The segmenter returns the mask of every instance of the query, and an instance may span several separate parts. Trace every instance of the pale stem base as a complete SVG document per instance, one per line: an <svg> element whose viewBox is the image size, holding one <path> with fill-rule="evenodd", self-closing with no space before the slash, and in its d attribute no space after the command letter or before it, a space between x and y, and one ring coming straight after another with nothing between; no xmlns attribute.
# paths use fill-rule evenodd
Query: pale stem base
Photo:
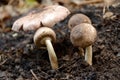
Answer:
<svg viewBox="0 0 120 80"><path fill-rule="evenodd" d="M86 46L85 53L85 61L90 65L92 65L92 45L87 47Z"/></svg>
<svg viewBox="0 0 120 80"><path fill-rule="evenodd" d="M46 39L45 41L49 55L50 62L52 67L52 69L58 69L58 63L56 55L53 47L50 39Z"/></svg>

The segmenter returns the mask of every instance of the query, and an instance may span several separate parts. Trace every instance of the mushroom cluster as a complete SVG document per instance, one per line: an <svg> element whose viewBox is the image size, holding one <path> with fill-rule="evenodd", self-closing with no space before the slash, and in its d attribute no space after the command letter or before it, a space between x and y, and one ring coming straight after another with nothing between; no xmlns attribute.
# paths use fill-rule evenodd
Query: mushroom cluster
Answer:
<svg viewBox="0 0 120 80"><path fill-rule="evenodd" d="M79 48L81 51L81 55L83 55L84 57L84 53L85 53L85 61L90 65L92 65L92 44L95 42L97 35L96 29L92 26L91 21L86 15L82 14L77 14L73 15L70 19L68 23L68 25L71 31L70 34L70 39L73 45L79 47ZM84 48L85 50L85 52L84 52Z"/></svg>
<svg viewBox="0 0 120 80"><path fill-rule="evenodd" d="M45 7L42 11L38 12L32 12L25 16L15 21L12 27L12 30L17 32L21 30L26 31L36 30L35 34L34 35L34 43L37 44L35 45L39 47L46 46L48 51L49 57L51 63L52 69L58 69L58 66L57 57L51 42L55 42L56 40L56 32L55 34L54 30L51 29L55 24L65 19L70 13L70 11L66 8L62 6L57 5L53 5L51 6Z"/></svg>
<svg viewBox="0 0 120 80"><path fill-rule="evenodd" d="M55 24L65 19L70 13L70 11L66 8L62 6L57 5L54 5L46 7L41 11L37 12L32 12L25 16L15 21L13 25L12 30L17 32L21 30L25 31L29 31L33 30L36 31L34 35L34 42L36 46L40 47L44 46L47 47L48 52L50 61L53 70L54 69L58 69L58 63L56 54L53 47L52 43L56 42L56 34L52 28ZM96 29L91 25L92 23L91 21L86 15L82 14L77 14L73 16L72 16L69 21L68 24L69 28L71 31L70 35L70 39L73 45L79 47L79 49L83 52L81 53L84 57L84 48L85 50L85 59L91 66L92 64L92 45L94 42L96 38L97 34Z"/></svg>

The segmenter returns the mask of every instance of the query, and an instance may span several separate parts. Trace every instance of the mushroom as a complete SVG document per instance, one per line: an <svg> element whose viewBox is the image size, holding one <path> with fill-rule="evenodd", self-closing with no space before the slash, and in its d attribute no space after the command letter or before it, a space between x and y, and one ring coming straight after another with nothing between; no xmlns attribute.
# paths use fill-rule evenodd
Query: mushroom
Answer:
<svg viewBox="0 0 120 80"><path fill-rule="evenodd" d="M50 28L46 27L41 27L43 28L39 28L35 33L34 38L34 44L35 42L36 46L41 47L42 46L46 46L49 54L50 64L51 62L52 69L58 69L58 64L56 55L53 47L51 41L54 42L56 41L56 35L54 31Z"/></svg>
<svg viewBox="0 0 120 80"><path fill-rule="evenodd" d="M85 49L85 61L90 65L92 65L92 45L95 41L97 36L97 32L95 28L90 24L86 23L82 23L74 27L73 28L71 31L70 35L70 39L73 45L79 47L80 47L84 49Z"/></svg>
<svg viewBox="0 0 120 80"><path fill-rule="evenodd" d="M78 14L76 14L72 16L68 22L68 26L70 30L75 26L81 23L87 23L91 24L92 23L90 19L88 19L90 18L85 15L80 13Z"/></svg>
<svg viewBox="0 0 120 80"><path fill-rule="evenodd" d="M89 19L90 18L85 15L80 13L76 13L78 14L73 15L68 22L68 26L71 31L72 29L72 28L81 23L87 23L92 24L91 20ZM79 51L78 53L82 56L84 56L84 50L80 47L78 47Z"/></svg>
<svg viewBox="0 0 120 80"><path fill-rule="evenodd" d="M43 8L43 10L36 12L38 11L34 11L23 17L15 21L13 25L12 30L17 31L22 30L27 31L32 30L36 30L41 27L45 26L49 27L53 27L54 25L60 21L65 19L70 13L70 11L66 8L62 6L57 5L54 5L50 6Z"/></svg>

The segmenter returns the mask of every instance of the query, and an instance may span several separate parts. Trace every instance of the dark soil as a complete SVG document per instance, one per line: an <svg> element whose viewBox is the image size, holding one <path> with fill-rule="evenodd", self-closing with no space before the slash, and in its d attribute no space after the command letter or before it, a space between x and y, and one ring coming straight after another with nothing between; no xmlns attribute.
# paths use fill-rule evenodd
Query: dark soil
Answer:
<svg viewBox="0 0 120 80"><path fill-rule="evenodd" d="M54 26L54 30L56 31L57 35L57 41L54 45L55 50L58 57L59 66L59 70L52 70L50 64L47 51L46 49L41 49L37 48L34 44L33 39L34 32L25 33L23 32L16 33L10 30L6 32L1 32L0 35L0 52L3 56L1 60L2 60L0 64L0 80L35 80L35 79L31 72L32 71L35 73L39 80L119 80L120 78L120 7L114 8L110 8L110 10L117 16L113 19L103 19L102 16L102 9L103 8L99 7L87 6L89 7L84 7L83 9L73 12L68 18ZM90 17L92 21L94 26L97 30L98 32L98 36L96 41L93 45L93 64L94 65L90 66L84 61L84 57L79 56L77 52L77 48L73 47L69 39L69 30L67 27L67 23L70 17L71 16L76 13L83 13ZM13 21L9 20L7 23L10 27L6 27L6 29L12 27ZM66 34L62 34L61 31L65 33Z"/></svg>

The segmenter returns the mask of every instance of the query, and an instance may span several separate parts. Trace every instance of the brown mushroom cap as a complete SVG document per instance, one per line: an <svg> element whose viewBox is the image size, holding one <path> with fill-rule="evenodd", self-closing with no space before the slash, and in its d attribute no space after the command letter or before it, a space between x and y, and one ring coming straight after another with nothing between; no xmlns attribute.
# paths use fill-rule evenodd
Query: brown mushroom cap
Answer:
<svg viewBox="0 0 120 80"><path fill-rule="evenodd" d="M32 30L36 30L40 27L43 26L52 27L53 26L58 22L65 19L70 13L70 11L66 8L62 6L57 5L53 5L51 6L45 7L42 11L34 13L31 13L26 16L23 17L15 21L13 25L12 30L17 31L22 30L27 31Z"/></svg>
<svg viewBox="0 0 120 80"><path fill-rule="evenodd" d="M56 35L54 31L50 28L46 27L42 27L40 28L36 31L36 32L34 36L34 41L35 43L38 47L45 46L45 39L48 38L53 42L57 41L56 40Z"/></svg>
<svg viewBox="0 0 120 80"><path fill-rule="evenodd" d="M91 24L92 23L90 19L88 19L90 18L83 14L76 14L72 16L68 22L68 26L70 30L71 29L75 26L81 23L87 23Z"/></svg>
<svg viewBox="0 0 120 80"><path fill-rule="evenodd" d="M87 47L93 44L96 39L97 35L96 29L90 24L86 23L82 23L74 27L71 31L70 38L73 45L76 46L83 48Z"/></svg>

